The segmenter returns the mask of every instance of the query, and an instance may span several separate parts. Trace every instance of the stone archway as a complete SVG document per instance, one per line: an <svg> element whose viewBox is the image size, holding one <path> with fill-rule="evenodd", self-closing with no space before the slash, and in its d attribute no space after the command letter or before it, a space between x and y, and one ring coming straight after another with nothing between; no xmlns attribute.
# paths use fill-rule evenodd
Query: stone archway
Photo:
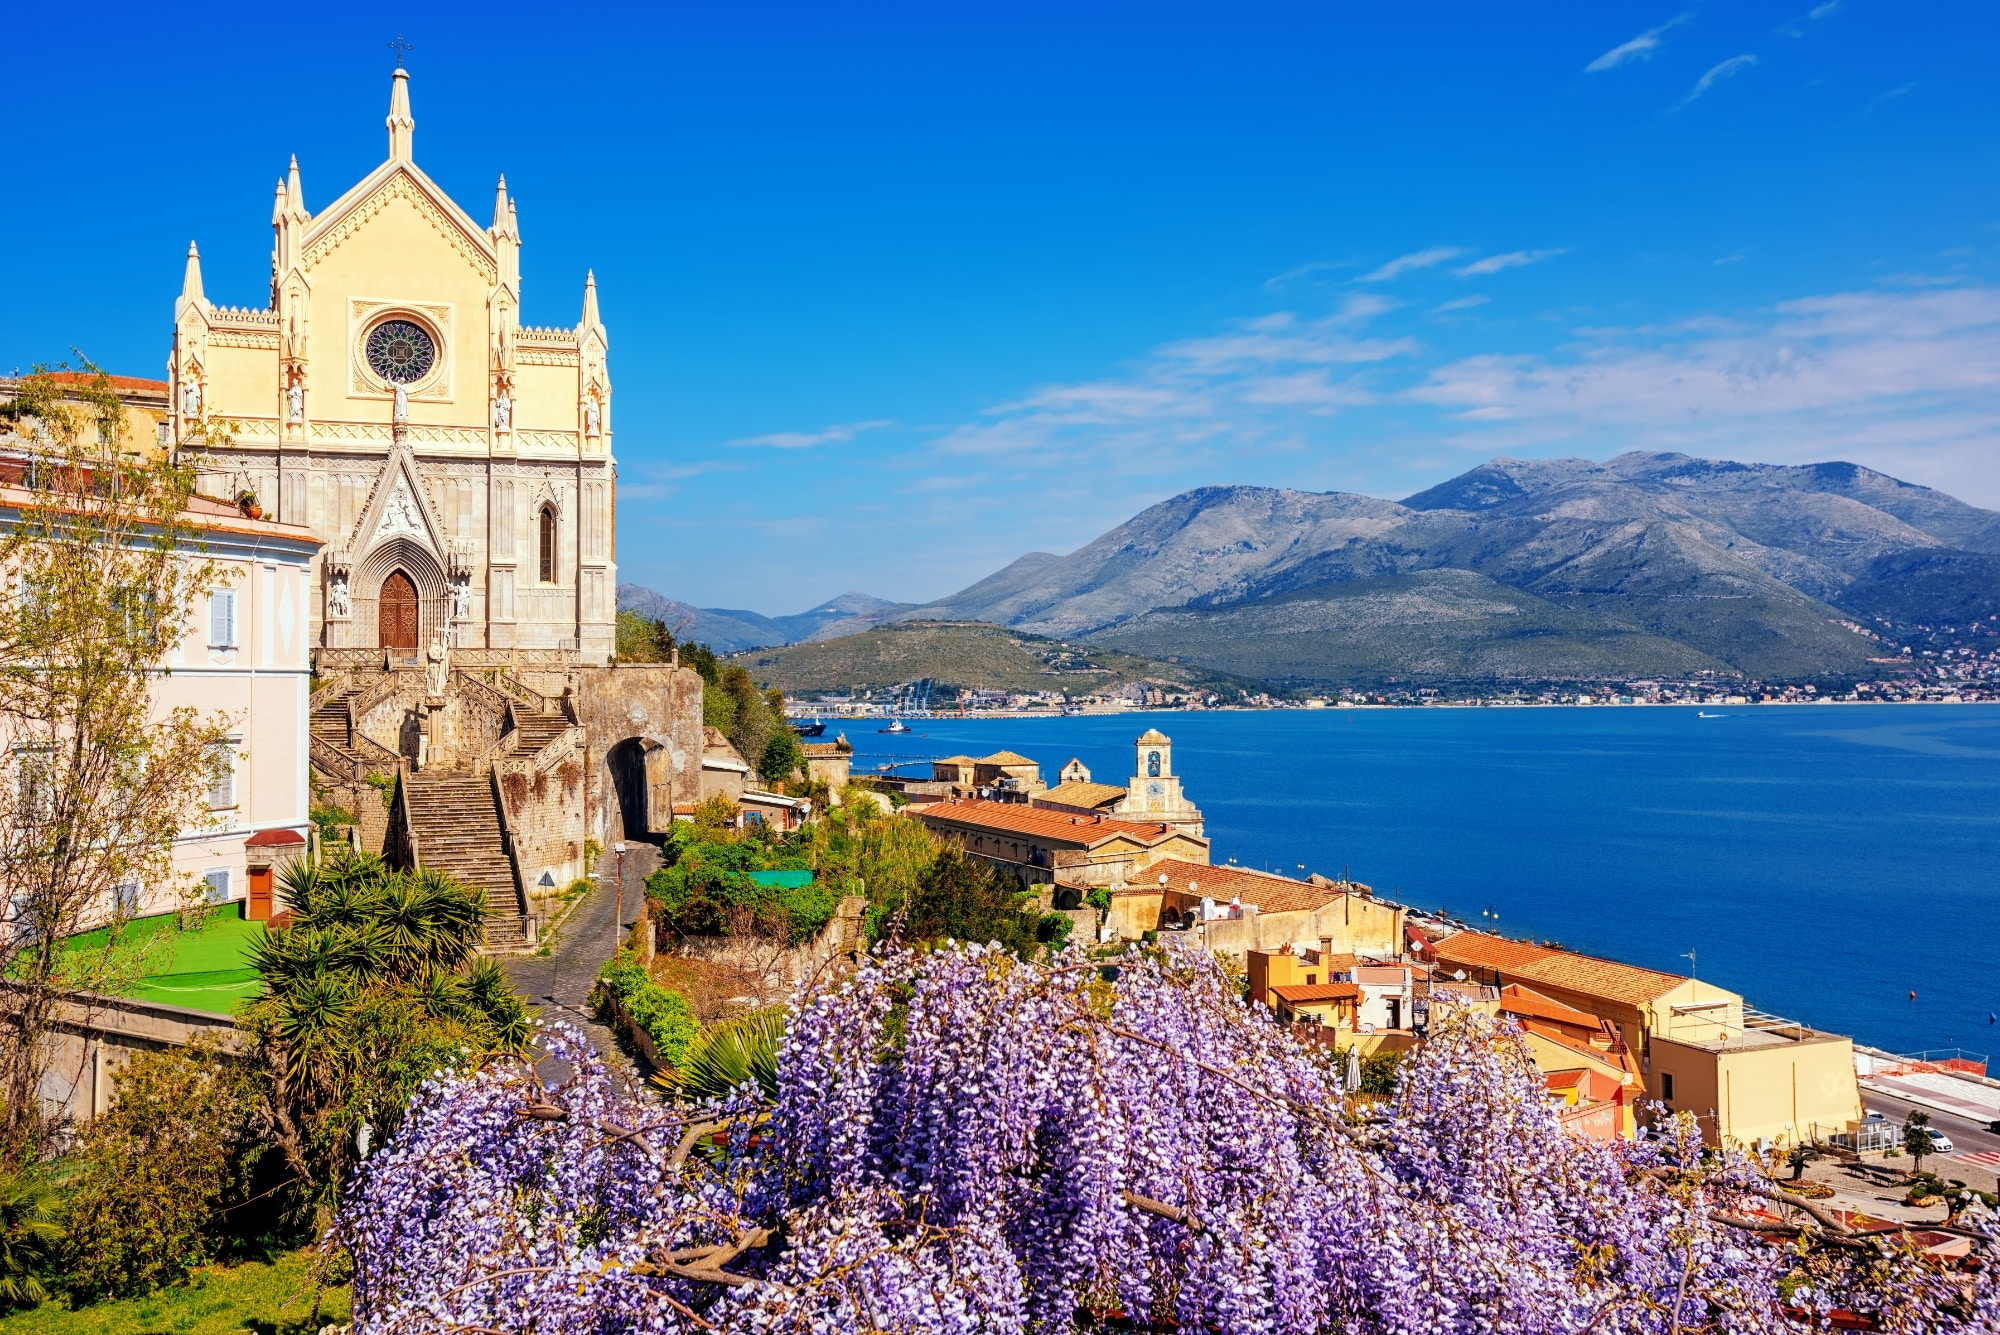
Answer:
<svg viewBox="0 0 2000 1335"><path fill-rule="evenodd" d="M633 841L651 838L649 823L649 789L644 742L638 738L625 738L610 748L605 756L624 840Z"/></svg>
<svg viewBox="0 0 2000 1335"><path fill-rule="evenodd" d="M449 624L450 591L444 566L428 546L401 534L376 545L354 563L350 584L353 590L353 635L373 638L356 647L389 647L382 637L385 626L385 599L397 603L413 592L415 615L414 635L404 647L413 655L419 654L434 635L441 634Z"/></svg>

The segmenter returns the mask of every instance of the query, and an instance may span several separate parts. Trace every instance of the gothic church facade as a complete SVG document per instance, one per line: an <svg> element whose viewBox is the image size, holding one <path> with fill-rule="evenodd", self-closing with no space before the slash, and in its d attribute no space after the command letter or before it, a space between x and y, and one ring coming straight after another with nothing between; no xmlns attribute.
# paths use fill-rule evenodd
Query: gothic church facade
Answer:
<svg viewBox="0 0 2000 1335"><path fill-rule="evenodd" d="M607 338L592 277L585 277L580 321L570 329L521 325L520 223L501 177L491 226L482 228L415 164L407 71L393 75L386 161L317 214L307 208L296 158L275 191L271 292L267 308L218 307L204 297L198 254L191 244L169 360L173 436L199 460L202 491L234 499L248 492L272 519L307 526L325 545L313 571L312 642L331 649L381 649L412 658L435 640L466 650L563 649L583 663L604 663L615 645L614 478Z"/></svg>

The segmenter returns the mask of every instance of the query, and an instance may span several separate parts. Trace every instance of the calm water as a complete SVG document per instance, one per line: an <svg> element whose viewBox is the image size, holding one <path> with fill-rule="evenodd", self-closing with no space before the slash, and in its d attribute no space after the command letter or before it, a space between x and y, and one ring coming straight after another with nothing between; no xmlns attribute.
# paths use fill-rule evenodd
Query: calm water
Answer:
<svg viewBox="0 0 2000 1335"><path fill-rule="evenodd" d="M1132 739L1150 725L1169 733L1188 796L1204 810L1215 859L1275 870L1351 871L1386 895L1478 923L1482 909L1497 911L1500 930L1682 974L1693 950L1699 975L1740 992L1761 1008L1902 1052L1955 1046L2000 1055L2000 894L2000 706L1719 708L1713 720L1685 708L1433 709L1138 715L1057 719L916 721L911 735L879 735L874 719L840 723L857 749L857 771L893 758L1016 750L1040 762L1046 782L1074 754L1103 782L1125 784L1133 769Z"/></svg>

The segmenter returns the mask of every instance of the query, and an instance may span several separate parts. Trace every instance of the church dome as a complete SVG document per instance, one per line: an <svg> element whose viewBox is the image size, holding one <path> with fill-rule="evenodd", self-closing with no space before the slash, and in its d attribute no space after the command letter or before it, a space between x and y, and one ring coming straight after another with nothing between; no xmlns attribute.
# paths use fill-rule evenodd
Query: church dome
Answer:
<svg viewBox="0 0 2000 1335"><path fill-rule="evenodd" d="M1137 739L1137 745L1163 745L1170 744L1170 739L1155 729L1150 729Z"/></svg>

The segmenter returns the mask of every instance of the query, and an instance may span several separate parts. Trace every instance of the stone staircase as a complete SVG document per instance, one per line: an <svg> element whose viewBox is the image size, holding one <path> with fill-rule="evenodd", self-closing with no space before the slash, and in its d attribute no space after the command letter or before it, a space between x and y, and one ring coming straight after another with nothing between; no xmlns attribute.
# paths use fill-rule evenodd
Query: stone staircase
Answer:
<svg viewBox="0 0 2000 1335"><path fill-rule="evenodd" d="M522 932L522 906L512 864L507 854L491 777L444 770L410 775L405 779L405 794L419 865L443 870L483 892L487 901L486 950L490 953L516 953L532 948Z"/></svg>
<svg viewBox="0 0 2000 1335"><path fill-rule="evenodd" d="M569 720L561 713L535 713L522 709L517 709L514 716L518 738L516 755L534 755L562 735L570 726Z"/></svg>
<svg viewBox="0 0 2000 1335"><path fill-rule="evenodd" d="M312 738L349 757L355 756L351 742L349 715L345 704L354 691L351 682L337 689L331 690L313 708L310 718L310 731Z"/></svg>

